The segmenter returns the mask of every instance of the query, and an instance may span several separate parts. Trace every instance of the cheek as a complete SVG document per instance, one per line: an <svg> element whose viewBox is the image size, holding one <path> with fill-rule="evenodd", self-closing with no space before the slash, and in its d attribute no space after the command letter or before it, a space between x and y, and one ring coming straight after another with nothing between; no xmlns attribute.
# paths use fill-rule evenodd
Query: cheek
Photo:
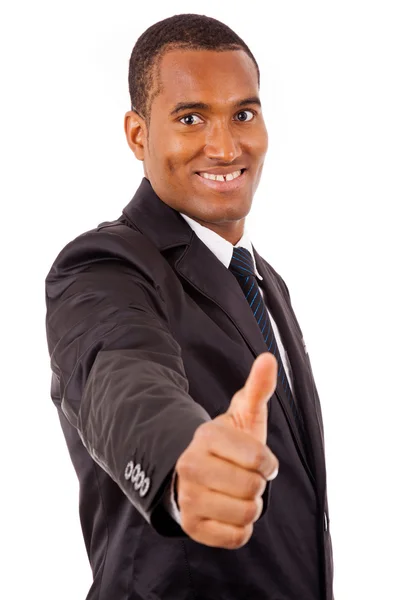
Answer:
<svg viewBox="0 0 400 600"><path fill-rule="evenodd" d="M241 142L243 151L250 156L252 160L258 162L263 162L265 156L268 149L268 135L265 127L261 127L256 129L258 131L253 131L244 137L241 138Z"/></svg>
<svg viewBox="0 0 400 600"><path fill-rule="evenodd" d="M253 154L262 157L265 155L268 149L268 132L263 119L252 132L252 139L248 141L252 146Z"/></svg>
<svg viewBox="0 0 400 600"><path fill-rule="evenodd" d="M266 129L265 126L261 128L259 132L256 146L257 152L260 156L264 156L266 153L268 149L268 134Z"/></svg>
<svg viewBox="0 0 400 600"><path fill-rule="evenodd" d="M160 159L170 173L175 173L181 169L186 167L193 159L196 154L196 149L193 138L191 139L187 136L174 136L169 133L168 140L168 144L164 144L160 155Z"/></svg>

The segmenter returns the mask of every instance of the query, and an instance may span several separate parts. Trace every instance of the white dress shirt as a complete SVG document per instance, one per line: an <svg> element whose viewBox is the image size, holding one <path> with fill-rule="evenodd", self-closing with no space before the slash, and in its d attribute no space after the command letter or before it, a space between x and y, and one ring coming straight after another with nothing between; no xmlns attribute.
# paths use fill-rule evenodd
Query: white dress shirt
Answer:
<svg viewBox="0 0 400 600"><path fill-rule="evenodd" d="M253 249L247 229L245 227L243 236L235 246L215 232L182 213L181 215L200 239L228 269L232 259L234 247L242 247L247 249L250 253L254 262L256 277L261 281L263 279L257 270ZM276 324L270 312L268 312L275 336L286 374L290 387L293 394L292 375L290 365L287 354L285 350ZM163 501L166 508L173 518L180 524L180 513L174 498L174 477L171 484L165 492ZM263 289L259 288L263 298L264 298Z"/></svg>

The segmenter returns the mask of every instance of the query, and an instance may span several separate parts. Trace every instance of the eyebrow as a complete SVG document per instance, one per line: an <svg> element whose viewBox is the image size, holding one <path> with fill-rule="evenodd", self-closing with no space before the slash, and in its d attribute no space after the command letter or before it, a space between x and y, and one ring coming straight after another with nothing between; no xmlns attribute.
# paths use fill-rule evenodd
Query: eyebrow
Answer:
<svg viewBox="0 0 400 600"><path fill-rule="evenodd" d="M200 110L211 111L211 105L201 102L179 102L173 109L170 113L170 116L172 116L183 110ZM258 96L254 96L238 101L240 102L235 103L234 108L239 108L243 106L251 104L255 104L261 107L261 102Z"/></svg>

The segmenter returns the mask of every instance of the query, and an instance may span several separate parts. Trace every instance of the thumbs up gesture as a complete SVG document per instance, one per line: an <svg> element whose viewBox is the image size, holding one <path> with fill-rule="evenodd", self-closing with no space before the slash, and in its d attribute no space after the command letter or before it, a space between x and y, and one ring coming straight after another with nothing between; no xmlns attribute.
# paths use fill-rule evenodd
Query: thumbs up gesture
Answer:
<svg viewBox="0 0 400 600"><path fill-rule="evenodd" d="M246 544L253 533L253 524L259 517L262 511L262 497L268 481L277 476L279 465L278 461L267 445L267 403L275 390L277 378L277 362L273 354L266 352L257 357L253 364L245 386L234 394L227 412L198 427L191 442L176 463L178 504L181 512L181 528L195 541L210 546L228 549L236 549Z"/></svg>

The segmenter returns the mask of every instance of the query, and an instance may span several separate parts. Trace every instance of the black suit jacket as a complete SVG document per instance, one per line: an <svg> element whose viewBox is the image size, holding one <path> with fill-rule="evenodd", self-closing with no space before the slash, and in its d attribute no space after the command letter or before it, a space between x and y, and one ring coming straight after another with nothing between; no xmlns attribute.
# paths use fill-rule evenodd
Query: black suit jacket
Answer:
<svg viewBox="0 0 400 600"><path fill-rule="evenodd" d="M249 600L332 600L333 567L326 488L323 427L319 400L308 356L285 282L255 250L256 266L263 278L262 287L291 362L296 396L301 405L307 430L307 447L301 446L280 382L269 403L268 444L280 461L279 476L265 488L263 511L246 546L235 550L208 547L191 540L165 510L161 498L171 479L177 459L189 444L198 425L226 411L235 392L244 385L256 356L267 350L260 329L234 276L208 249L179 214L156 196L148 180L144 178L135 196L116 221L103 224L71 241L58 255L46 279L47 336L53 374L51 392L80 485L80 519L94 580L86 600Z"/></svg>

